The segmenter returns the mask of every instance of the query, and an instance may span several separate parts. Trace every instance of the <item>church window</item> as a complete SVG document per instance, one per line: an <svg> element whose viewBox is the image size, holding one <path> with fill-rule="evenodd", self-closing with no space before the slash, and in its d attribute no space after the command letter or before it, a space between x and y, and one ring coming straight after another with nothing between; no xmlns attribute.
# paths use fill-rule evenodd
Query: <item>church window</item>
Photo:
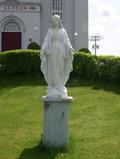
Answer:
<svg viewBox="0 0 120 159"><path fill-rule="evenodd" d="M62 18L60 19L63 19L63 0L53 0L52 14L53 15L58 15Z"/></svg>
<svg viewBox="0 0 120 159"><path fill-rule="evenodd" d="M16 23L12 22L7 23L4 27L4 32L20 32L20 28L19 27Z"/></svg>

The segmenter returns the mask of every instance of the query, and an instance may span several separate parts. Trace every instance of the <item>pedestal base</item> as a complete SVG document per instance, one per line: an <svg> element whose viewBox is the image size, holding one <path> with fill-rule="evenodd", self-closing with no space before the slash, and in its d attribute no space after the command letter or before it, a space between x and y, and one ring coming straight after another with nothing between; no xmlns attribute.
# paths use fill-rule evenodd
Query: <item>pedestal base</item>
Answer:
<svg viewBox="0 0 120 159"><path fill-rule="evenodd" d="M43 142L43 146L48 147L59 148L63 148L67 145L68 141L68 130L69 112L69 108L70 104L72 101L72 97L61 98L57 98L43 97L44 105L44 123Z"/></svg>

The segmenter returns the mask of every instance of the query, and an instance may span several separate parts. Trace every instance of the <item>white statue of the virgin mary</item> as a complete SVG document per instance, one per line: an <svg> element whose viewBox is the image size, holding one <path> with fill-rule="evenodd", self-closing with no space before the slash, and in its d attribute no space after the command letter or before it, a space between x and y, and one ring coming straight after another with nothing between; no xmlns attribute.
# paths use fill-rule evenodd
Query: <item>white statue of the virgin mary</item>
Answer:
<svg viewBox="0 0 120 159"><path fill-rule="evenodd" d="M48 29L48 31L42 46L41 51L40 57L41 59L41 71L43 72L44 76L45 79L48 85L47 93L47 97L67 97L67 90L65 86L66 83L69 78L69 75L73 68L72 66L73 58L73 52L74 50L71 44L66 31L63 27L62 28L60 16L56 15L55 14L52 18L52 27Z"/></svg>

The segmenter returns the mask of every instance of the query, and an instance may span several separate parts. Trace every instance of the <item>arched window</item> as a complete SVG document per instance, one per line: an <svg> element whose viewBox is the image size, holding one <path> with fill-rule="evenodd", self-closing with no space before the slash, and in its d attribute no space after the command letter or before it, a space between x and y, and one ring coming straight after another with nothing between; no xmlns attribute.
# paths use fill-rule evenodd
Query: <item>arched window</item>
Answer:
<svg viewBox="0 0 120 159"><path fill-rule="evenodd" d="M53 0L52 3L53 1L52 8L52 15L56 15L56 14L60 16L62 20L63 18L63 0Z"/></svg>
<svg viewBox="0 0 120 159"><path fill-rule="evenodd" d="M6 32L20 32L20 28L19 27L16 23L12 22L9 22L5 24L3 31Z"/></svg>

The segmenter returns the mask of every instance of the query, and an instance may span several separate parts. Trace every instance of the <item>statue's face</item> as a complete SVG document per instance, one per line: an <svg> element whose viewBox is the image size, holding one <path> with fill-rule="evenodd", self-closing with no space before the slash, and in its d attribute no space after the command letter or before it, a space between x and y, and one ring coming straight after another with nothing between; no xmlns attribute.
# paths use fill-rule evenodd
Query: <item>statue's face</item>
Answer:
<svg viewBox="0 0 120 159"><path fill-rule="evenodd" d="M60 27L60 17L58 16L53 16L52 21L54 27Z"/></svg>

